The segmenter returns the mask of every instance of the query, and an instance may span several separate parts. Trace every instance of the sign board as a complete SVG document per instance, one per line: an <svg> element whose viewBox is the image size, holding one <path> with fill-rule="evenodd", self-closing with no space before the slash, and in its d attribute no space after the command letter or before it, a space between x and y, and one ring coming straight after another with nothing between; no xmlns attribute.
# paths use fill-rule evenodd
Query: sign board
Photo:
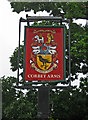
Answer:
<svg viewBox="0 0 88 120"><path fill-rule="evenodd" d="M60 81L60 82L65 80L65 36L64 27L62 26L52 26L48 27L44 26L26 26L25 28L25 32L24 49L24 80L27 81Z"/></svg>

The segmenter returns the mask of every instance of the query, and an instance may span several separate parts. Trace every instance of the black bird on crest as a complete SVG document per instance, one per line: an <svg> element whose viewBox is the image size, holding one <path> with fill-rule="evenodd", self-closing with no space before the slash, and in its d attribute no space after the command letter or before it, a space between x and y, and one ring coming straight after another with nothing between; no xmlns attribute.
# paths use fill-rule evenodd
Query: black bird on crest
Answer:
<svg viewBox="0 0 88 120"><path fill-rule="evenodd" d="M40 67L42 67L45 66L45 70L47 66L46 65L46 63L52 63L48 61L50 60L42 58L42 56L38 56L40 61L44 64Z"/></svg>

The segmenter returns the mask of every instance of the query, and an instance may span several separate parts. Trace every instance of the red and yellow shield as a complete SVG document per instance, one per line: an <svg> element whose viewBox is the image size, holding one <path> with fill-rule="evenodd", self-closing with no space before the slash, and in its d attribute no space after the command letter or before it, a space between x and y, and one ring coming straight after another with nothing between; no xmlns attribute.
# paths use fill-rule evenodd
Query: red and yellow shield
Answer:
<svg viewBox="0 0 88 120"><path fill-rule="evenodd" d="M38 54L37 57L37 64L40 69L44 71L48 69L50 67L52 59L52 55L44 55Z"/></svg>

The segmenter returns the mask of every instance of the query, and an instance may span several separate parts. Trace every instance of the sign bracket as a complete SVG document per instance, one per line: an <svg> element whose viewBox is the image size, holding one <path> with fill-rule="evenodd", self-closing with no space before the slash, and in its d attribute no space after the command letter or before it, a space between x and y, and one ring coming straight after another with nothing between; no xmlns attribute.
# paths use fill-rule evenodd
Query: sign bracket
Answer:
<svg viewBox="0 0 88 120"><path fill-rule="evenodd" d="M21 24L22 22L26 22L29 27L29 23L31 22L38 21L46 20L44 21L51 21L60 22L58 23L62 24L62 22L68 23L69 29L68 35L69 47L69 79L68 77L69 81L69 87L71 87L71 55L70 48L71 50L70 41L70 20L66 19L61 18L63 17L59 17L45 16L30 16L26 15L26 19L25 19L21 17L19 21L19 40L18 53L18 65L17 78L17 86L19 89L19 81L20 83L19 76L19 69L20 55L20 47L21 33ZM31 82L30 84L32 84Z"/></svg>

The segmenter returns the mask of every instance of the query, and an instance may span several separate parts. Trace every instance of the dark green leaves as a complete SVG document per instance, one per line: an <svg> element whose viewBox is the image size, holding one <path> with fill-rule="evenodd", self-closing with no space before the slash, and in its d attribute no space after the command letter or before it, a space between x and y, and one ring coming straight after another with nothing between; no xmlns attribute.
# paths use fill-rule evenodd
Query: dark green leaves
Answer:
<svg viewBox="0 0 88 120"><path fill-rule="evenodd" d="M50 3L44 2L32 2L34 3L30 2L31 3L27 2L12 2L11 4L10 2L12 9L13 7L13 11L19 13L22 11L28 12L29 11L34 10L34 14L35 13L39 11L44 11L44 10L48 12L52 12L49 14L52 14L54 16L61 16L59 15L63 12L64 13L66 18L70 18L71 19L76 18L76 19L80 18L87 19L87 3L85 2L48 2Z"/></svg>

